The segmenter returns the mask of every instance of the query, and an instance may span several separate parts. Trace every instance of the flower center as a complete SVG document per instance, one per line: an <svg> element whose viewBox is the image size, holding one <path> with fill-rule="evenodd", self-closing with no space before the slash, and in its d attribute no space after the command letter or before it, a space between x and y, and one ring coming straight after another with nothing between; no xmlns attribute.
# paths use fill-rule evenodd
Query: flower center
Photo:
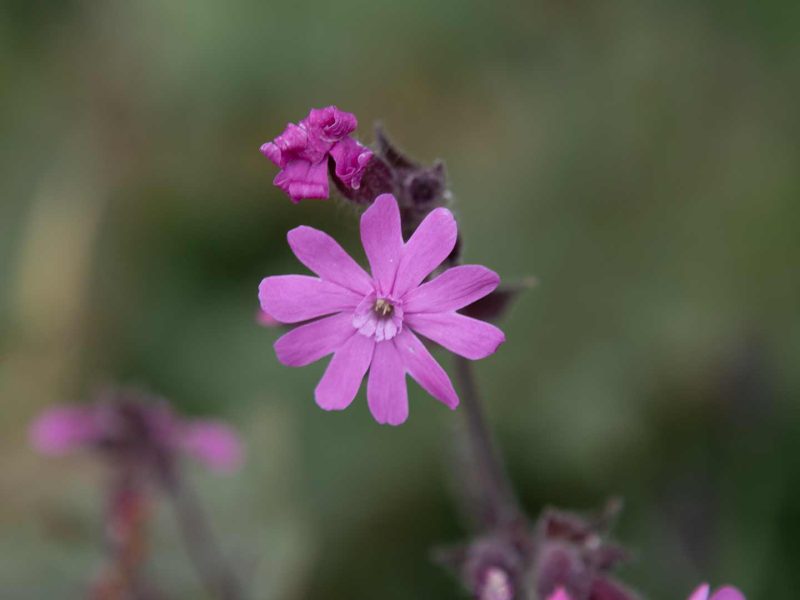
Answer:
<svg viewBox="0 0 800 600"><path fill-rule="evenodd" d="M383 298L378 298L375 302L373 310L379 317L384 318L390 317L394 311L394 306L387 300Z"/></svg>
<svg viewBox="0 0 800 600"><path fill-rule="evenodd" d="M392 298L379 298L374 292L364 298L355 309L352 323L361 335L374 338L376 342L391 340L402 330L403 318L403 312L402 303Z"/></svg>

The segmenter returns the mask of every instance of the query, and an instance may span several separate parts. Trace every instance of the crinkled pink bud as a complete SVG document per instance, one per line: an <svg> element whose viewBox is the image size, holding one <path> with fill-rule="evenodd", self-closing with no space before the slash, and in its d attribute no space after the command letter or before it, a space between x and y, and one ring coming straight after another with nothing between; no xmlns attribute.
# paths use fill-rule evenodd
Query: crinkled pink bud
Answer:
<svg viewBox="0 0 800 600"><path fill-rule="evenodd" d="M294 160L286 163L282 170L274 178L273 183L284 191L295 204L303 199L326 199L329 195L329 188L326 162L313 163L303 160Z"/></svg>
<svg viewBox="0 0 800 600"><path fill-rule="evenodd" d="M308 136L305 129L295 124L289 123L283 133L277 137L271 142L266 143L261 146L261 152L277 166L284 168L288 161L300 158L305 158L304 154L308 143Z"/></svg>
<svg viewBox="0 0 800 600"><path fill-rule="evenodd" d="M211 420L205 421L193 421L185 425L180 442L185 452L202 463L208 468L216 471L227 472L235 470L241 466L244 458L244 452L242 444L236 432L229 426L223 423Z"/></svg>
<svg viewBox="0 0 800 600"><path fill-rule="evenodd" d="M36 450L44 454L55 455L63 455L92 442L99 436L91 410L87 408L74 406L64 406L45 410L31 425L29 433L30 442Z"/></svg>
<svg viewBox="0 0 800 600"><path fill-rule="evenodd" d="M305 126L307 130L316 134L311 137L318 137L323 141L331 143L340 141L351 133L356 129L358 124L357 119L354 114L343 111L332 105L327 107L319 109L311 109L308 116L301 124Z"/></svg>
<svg viewBox="0 0 800 600"><path fill-rule="evenodd" d="M333 157L336 164L336 172L344 187L359 186L365 167L372 155L370 151L348 137L357 126L357 119L353 114L342 111L333 105L325 108L311 110L308 116L298 124L288 124L284 132L273 140L262 145L260 151L281 170L272 182L287 193L295 203L305 198L327 198L329 194L327 164L329 155Z"/></svg>
<svg viewBox="0 0 800 600"><path fill-rule="evenodd" d="M372 151L358 142L350 138L347 138L334 145L330 152L331 157L334 159L336 176L347 186L355 190L359 189L361 181L367 166L373 155Z"/></svg>

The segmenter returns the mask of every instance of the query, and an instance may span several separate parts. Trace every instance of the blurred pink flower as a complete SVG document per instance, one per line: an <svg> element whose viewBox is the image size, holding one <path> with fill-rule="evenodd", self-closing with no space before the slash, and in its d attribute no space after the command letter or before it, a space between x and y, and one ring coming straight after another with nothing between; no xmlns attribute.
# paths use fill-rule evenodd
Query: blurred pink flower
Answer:
<svg viewBox="0 0 800 600"><path fill-rule="evenodd" d="M729 586L725 586L718 589L709 597L710 587L708 584L701 584L691 595L687 600L746 600L744 595L736 588ZM558 588L554 593L549 596L547 600L571 600L564 588Z"/></svg>
<svg viewBox="0 0 800 600"><path fill-rule="evenodd" d="M59 406L44 410L32 423L29 430L29 436L32 446L41 453L51 455L62 455L89 444L98 438L98 431L93 412L90 407L72 406Z"/></svg>
<svg viewBox="0 0 800 600"><path fill-rule="evenodd" d="M297 125L290 123L281 135L261 146L261 152L281 170L272 182L283 190L295 203L305 198L325 198L329 197L328 165L327 156L331 156L335 165L335 172L345 186L358 190L366 166L372 156L372 151L348 136L358 127L355 115L339 110L335 105L320 109L312 109L307 117Z"/></svg>
<svg viewBox="0 0 800 600"><path fill-rule="evenodd" d="M598 514L588 517L567 511L546 509L537 522L538 537L533 567L536 590L540 598L549 598L562 587L568 598L578 600L633 600L639 597L612 576L613 569L628 559L628 554L625 549L612 541L609 536L609 527L621 505L612 499Z"/></svg>
<svg viewBox="0 0 800 600"><path fill-rule="evenodd" d="M555 592L549 596L547 600L571 600L569 596L563 587L560 587L555 590Z"/></svg>
<svg viewBox="0 0 800 600"><path fill-rule="evenodd" d="M468 359L481 359L495 352L506 336L495 326L455 312L493 291L500 281L496 273L482 266L468 265L451 268L426 284L421 282L448 257L457 240L457 227L451 211L440 207L430 212L406 244L402 239L399 207L393 195L386 194L379 196L361 218L361 237L373 275L368 275L329 235L304 225L289 232L287 241L298 259L320 277L290 275L267 277L261 282L258 293L262 309L285 324L313 320L282 336L274 345L278 359L287 366L305 366L333 353L333 357L315 391L316 403L325 410L342 410L351 404L368 369L367 396L369 408L378 423L402 424L408 416L406 373L416 380L427 392L454 410L459 400L447 374L420 341L415 332Z"/></svg>
<svg viewBox="0 0 800 600"><path fill-rule="evenodd" d="M178 451L194 458L210 469L218 471L231 471L240 466L244 456L242 444L234 429L221 421L183 419L176 415L164 401L147 402L131 398L131 392L117 392L116 396L83 406L62 406L46 409L32 423L29 432L30 443L39 452L50 455L63 455L79 449L94 448L118 456L122 452L147 457L154 451L170 455Z"/></svg>
<svg viewBox="0 0 800 600"><path fill-rule="evenodd" d="M710 587L708 583L703 583L691 594L688 600L746 600L744 594L734 587L730 586L724 586L717 589L714 593L710 595Z"/></svg>

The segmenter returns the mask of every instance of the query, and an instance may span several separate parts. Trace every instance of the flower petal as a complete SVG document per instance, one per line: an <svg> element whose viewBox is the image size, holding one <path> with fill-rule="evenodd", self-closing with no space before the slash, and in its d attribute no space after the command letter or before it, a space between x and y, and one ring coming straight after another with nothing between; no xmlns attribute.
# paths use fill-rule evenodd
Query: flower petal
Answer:
<svg viewBox="0 0 800 600"><path fill-rule="evenodd" d="M731 586L725 586L716 590L716 592L712 595L711 600L746 600L744 594L736 588Z"/></svg>
<svg viewBox="0 0 800 600"><path fill-rule="evenodd" d="M260 151L277 166L282 168L286 166L288 160L298 158L305 148L308 142L306 130L292 123L289 123L282 134L275 138L272 142L268 142L262 145Z"/></svg>
<svg viewBox="0 0 800 600"><path fill-rule="evenodd" d="M315 391L316 403L325 410L341 410L349 406L357 393L363 378L369 366L372 359L375 343L373 339L356 333L351 337L334 355Z"/></svg>
<svg viewBox="0 0 800 600"><path fill-rule="evenodd" d="M337 142L354 131L357 127L358 123L355 115L351 113L344 111L333 105L319 109L311 109L307 117L301 123L316 135L328 142Z"/></svg>
<svg viewBox="0 0 800 600"><path fill-rule="evenodd" d="M285 323L294 323L349 309L354 309L361 299L359 295L338 285L313 277L301 275L283 275L264 278L259 287L259 298L262 309L279 321Z"/></svg>
<svg viewBox="0 0 800 600"><path fill-rule="evenodd" d="M710 588L709 584L703 583L694 590L688 599L689 600L708 600Z"/></svg>
<svg viewBox="0 0 800 600"><path fill-rule="evenodd" d="M273 142L265 142L260 148L260 152L272 162L279 167L281 166L282 156L281 152L277 145Z"/></svg>
<svg viewBox="0 0 800 600"><path fill-rule="evenodd" d="M459 403L459 399L447 374L419 339L408 329L403 329L393 340L402 361L405 369L418 384L433 397L442 402L450 408L454 410Z"/></svg>
<svg viewBox="0 0 800 600"><path fill-rule="evenodd" d="M439 344L449 350L466 358L474 360L484 358L495 352L500 344L505 341L505 336L502 331L493 325L453 312L447 313L418 313L406 316L403 323L425 337Z"/></svg>
<svg viewBox="0 0 800 600"><path fill-rule="evenodd" d="M274 347L279 361L286 366L298 367L310 364L334 352L344 344L356 331L352 323L352 315L348 313L339 313L295 328L281 337L275 342Z"/></svg>
<svg viewBox="0 0 800 600"><path fill-rule="evenodd" d="M204 464L208 469L224 472L230 472L241 466L244 458L244 451L239 437L233 428L222 422L211 420L196 420L187 425L181 435L180 443L185 452Z"/></svg>
<svg viewBox="0 0 800 600"><path fill-rule="evenodd" d="M371 269L373 277L377 284L379 294L385 295L391 292L403 246L399 208L396 199L390 194L382 194L376 198L374 202L361 217L361 238Z"/></svg>
<svg viewBox="0 0 800 600"><path fill-rule="evenodd" d="M368 294L373 291L372 280L367 274L331 236L319 230L306 226L301 226L289 231L287 236L290 247L299 260L322 279L339 285L364 295Z"/></svg>
<svg viewBox="0 0 800 600"><path fill-rule="evenodd" d="M478 265L465 265L452 268L444 272L433 280L411 290L402 301L405 313L424 312L448 312L457 310L474 302L492 292L499 285L500 278L496 273L485 267Z"/></svg>
<svg viewBox="0 0 800 600"><path fill-rule="evenodd" d="M62 455L95 441L100 435L91 408L80 406L59 406L47 409L40 414L31 425L29 432L30 442L37 451L43 454L54 455Z"/></svg>
<svg viewBox="0 0 800 600"><path fill-rule="evenodd" d="M289 160L273 180L273 184L280 188L296 203L303 199L324 199L329 197L329 189L327 167L327 162L324 158L318 162L313 163L303 159Z"/></svg>
<svg viewBox="0 0 800 600"><path fill-rule="evenodd" d="M351 138L345 138L334 145L330 151L330 155L333 159L335 164L335 174L344 185L353 189L358 189L362 178L366 168L373 155L369 149Z"/></svg>
<svg viewBox="0 0 800 600"><path fill-rule="evenodd" d="M437 208L429 213L411 237L403 249L401 260L398 269L393 291L394 297L402 297L408 292L417 286L438 266L445 260L454 248L457 238L457 225L451 212L444 208Z"/></svg>
<svg viewBox="0 0 800 600"><path fill-rule="evenodd" d="M383 424L398 425L404 423L408 416L408 401L404 367L399 354L393 343L389 342L376 343L374 354L370 368L367 391L368 405L373 416L378 423Z"/></svg>

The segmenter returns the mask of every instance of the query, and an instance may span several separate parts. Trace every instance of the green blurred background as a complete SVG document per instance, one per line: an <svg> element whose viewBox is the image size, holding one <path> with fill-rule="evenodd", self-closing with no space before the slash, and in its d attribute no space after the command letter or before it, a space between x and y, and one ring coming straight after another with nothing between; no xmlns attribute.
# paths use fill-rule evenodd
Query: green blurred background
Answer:
<svg viewBox="0 0 800 600"><path fill-rule="evenodd" d="M260 145L314 107L334 103L359 115L361 141L372 142L371 123L381 119L399 144L423 160L446 159L468 261L487 264L509 281L534 274L540 281L502 323L509 340L495 356L477 365L490 416L525 505L533 515L548 504L589 510L614 493L627 499L617 534L637 555L621 575L652 599L684 598L699 580L737 582L752 600L793 597L800 587L800 318L800 37L800 4L793 2L584 1L356 0L302 2L180 0L90 1L2 0L0 14L0 598L79 598L101 562L102 470L88 458L45 459L25 444L26 423L46 405L84 399L96 385L111 381L144 385L169 397L187 414L221 416L241 429L249 450L244 471L228 478L192 471L226 547L258 599L356 599L461 598L451 577L427 560L431 546L460 539L465 531L451 503L451 436L462 415L448 412L412 385L410 420L398 429L374 424L362 394L346 413L328 414L313 405L313 388L325 364L293 370L278 365L271 346L278 333L253 324L259 278L298 270L284 233L300 223L321 227L358 253L356 212L337 202L290 203L271 183L276 169L257 152ZM202 598L165 508L154 534L150 573L170 598Z"/></svg>

